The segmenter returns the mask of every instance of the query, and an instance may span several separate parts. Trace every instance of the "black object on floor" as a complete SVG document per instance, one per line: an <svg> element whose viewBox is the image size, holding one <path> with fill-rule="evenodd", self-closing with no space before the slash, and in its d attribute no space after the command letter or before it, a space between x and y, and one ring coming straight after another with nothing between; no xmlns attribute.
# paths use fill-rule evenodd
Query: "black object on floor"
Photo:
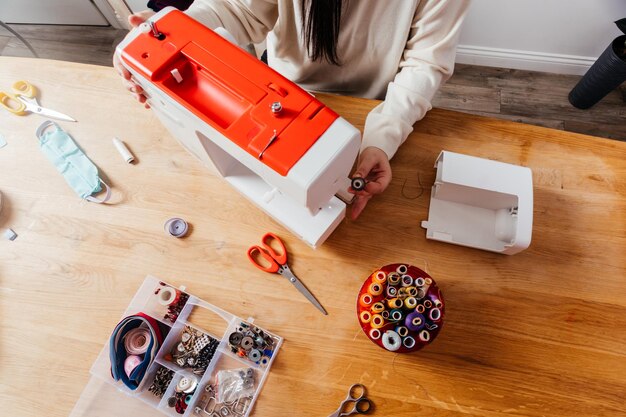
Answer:
<svg viewBox="0 0 626 417"><path fill-rule="evenodd" d="M580 109L587 109L593 106L603 98L610 92L622 84L626 79L626 34L616 38L607 48L569 94L569 100L572 105ZM626 19L622 19L616 23L620 29L626 33Z"/></svg>

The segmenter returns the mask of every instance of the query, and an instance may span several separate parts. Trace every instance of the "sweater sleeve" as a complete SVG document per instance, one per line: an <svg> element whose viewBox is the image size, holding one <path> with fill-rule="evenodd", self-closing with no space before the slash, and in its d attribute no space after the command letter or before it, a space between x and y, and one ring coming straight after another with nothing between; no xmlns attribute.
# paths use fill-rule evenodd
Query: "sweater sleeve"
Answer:
<svg viewBox="0 0 626 417"><path fill-rule="evenodd" d="M388 85L385 100L372 110L366 119L361 150L371 146L380 148L391 158L413 129L413 125L419 120L432 108L431 102L440 85L452 75L460 29L469 5L469 0L422 0L416 11L397 75Z"/></svg>
<svg viewBox="0 0 626 417"><path fill-rule="evenodd" d="M222 27L232 34L240 45L263 42L268 32L272 30L278 18L278 11L277 0L195 0L185 13L210 28Z"/></svg>

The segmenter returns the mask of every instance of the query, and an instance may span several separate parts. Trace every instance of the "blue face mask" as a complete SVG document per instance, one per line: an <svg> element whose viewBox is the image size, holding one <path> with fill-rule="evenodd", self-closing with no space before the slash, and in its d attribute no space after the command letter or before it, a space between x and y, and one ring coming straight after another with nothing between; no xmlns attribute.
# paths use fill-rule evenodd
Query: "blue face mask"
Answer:
<svg viewBox="0 0 626 417"><path fill-rule="evenodd" d="M110 196L110 187L102 181L99 177L97 168L78 147L72 138L55 123L50 121L46 121L37 129L36 134L39 140L41 150L63 176L72 189L82 198L92 202L103 203L109 200ZM95 198L91 195L102 191L101 183L106 189L106 195L101 199ZM46 131L49 127L53 127L53 129Z"/></svg>

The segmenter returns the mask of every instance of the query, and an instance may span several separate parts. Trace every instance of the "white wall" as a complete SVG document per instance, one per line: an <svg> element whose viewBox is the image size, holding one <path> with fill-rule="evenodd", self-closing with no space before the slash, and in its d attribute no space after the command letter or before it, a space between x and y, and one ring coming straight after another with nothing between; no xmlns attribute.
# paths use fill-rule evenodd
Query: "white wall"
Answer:
<svg viewBox="0 0 626 417"><path fill-rule="evenodd" d="M457 62L463 63L573 74L583 74L614 38L621 34L613 22L626 16L626 0L471 0L472 2L461 37L458 51Z"/></svg>
<svg viewBox="0 0 626 417"><path fill-rule="evenodd" d="M87 0L0 0L0 20L9 23L26 23L88 25L108 25L108 22L96 6Z"/></svg>

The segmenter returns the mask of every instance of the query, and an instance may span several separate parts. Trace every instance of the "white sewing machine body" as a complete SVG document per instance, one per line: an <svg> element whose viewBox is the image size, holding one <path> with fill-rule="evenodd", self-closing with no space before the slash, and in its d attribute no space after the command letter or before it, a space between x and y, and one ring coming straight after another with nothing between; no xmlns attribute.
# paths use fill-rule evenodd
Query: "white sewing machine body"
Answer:
<svg viewBox="0 0 626 417"><path fill-rule="evenodd" d="M142 87L155 114L178 141L215 173L222 176L233 186L276 220L313 247L320 245L345 217L346 205L334 195L344 187L360 146L360 132L309 94L239 48L176 9L167 8L150 18L164 39L154 37L148 22L137 28L116 48L124 66L130 71L135 82ZM280 101L282 110L272 112L272 104Z"/></svg>

